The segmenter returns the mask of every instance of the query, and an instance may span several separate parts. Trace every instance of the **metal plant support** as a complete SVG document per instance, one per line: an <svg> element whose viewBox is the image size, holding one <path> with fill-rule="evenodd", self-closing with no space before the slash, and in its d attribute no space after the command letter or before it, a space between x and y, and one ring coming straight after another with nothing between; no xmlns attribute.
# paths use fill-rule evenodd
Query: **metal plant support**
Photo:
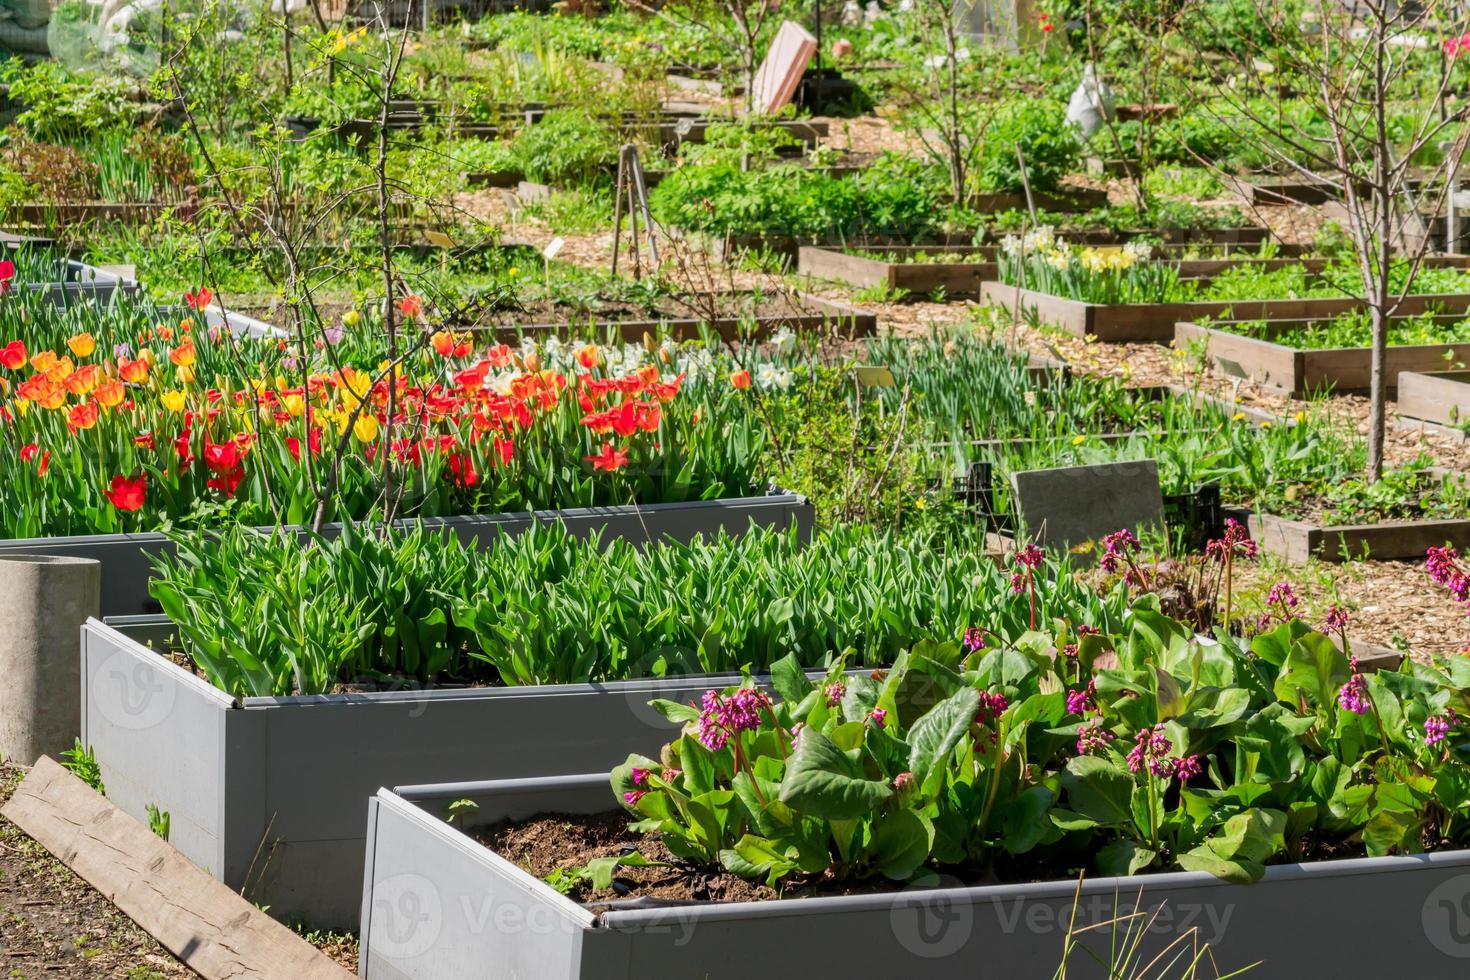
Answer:
<svg viewBox="0 0 1470 980"><path fill-rule="evenodd" d="M621 236L624 212L627 212L631 237L630 253L633 264L633 274L635 281L641 278L643 264L638 227L640 213L654 269L660 264L656 237L656 227L651 215L644 173L636 146L625 143L620 149L615 190L615 213L614 246L611 271L616 276L622 243Z"/></svg>

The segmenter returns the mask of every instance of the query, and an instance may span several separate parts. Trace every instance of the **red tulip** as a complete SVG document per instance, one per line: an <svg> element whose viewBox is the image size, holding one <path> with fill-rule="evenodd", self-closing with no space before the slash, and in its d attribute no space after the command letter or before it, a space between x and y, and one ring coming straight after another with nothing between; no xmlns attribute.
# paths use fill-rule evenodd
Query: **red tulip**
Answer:
<svg viewBox="0 0 1470 980"><path fill-rule="evenodd" d="M228 497L234 497L239 484L243 478L243 467L238 467L230 471L209 479L205 482L208 487L218 490Z"/></svg>
<svg viewBox="0 0 1470 980"><path fill-rule="evenodd" d="M730 379L732 386L739 390L743 390L748 389L751 385L751 376L749 371L744 369L731 373Z"/></svg>
<svg viewBox="0 0 1470 980"><path fill-rule="evenodd" d="M124 512L135 512L143 506L146 493L146 475L141 475L131 480L120 475L112 477L111 490L104 493L117 510Z"/></svg>
<svg viewBox="0 0 1470 980"><path fill-rule="evenodd" d="M22 462L28 463L34 460L39 456L40 461L37 467L37 476L44 476L48 468L50 455L49 451L41 451L39 446L35 443L29 443L20 450L20 458Z"/></svg>
<svg viewBox="0 0 1470 980"><path fill-rule="evenodd" d="M615 449L612 443L608 442L603 444L601 451L597 455L583 457L587 461L593 463L594 469L609 472L617 471L628 463L628 455L626 451Z"/></svg>
<svg viewBox="0 0 1470 980"><path fill-rule="evenodd" d="M457 486L466 488L475 486L478 481L478 475L469 456L463 453L454 453L448 457L447 464L453 483Z"/></svg>
<svg viewBox="0 0 1470 980"><path fill-rule="evenodd" d="M205 310L213 301L214 295L208 287L200 287L197 291L184 293L185 304L197 312Z"/></svg>
<svg viewBox="0 0 1470 980"><path fill-rule="evenodd" d="M0 296L9 292L15 275L15 266L12 260L0 260Z"/></svg>
<svg viewBox="0 0 1470 980"><path fill-rule="evenodd" d="M17 340L9 343L4 348L0 348L0 364L10 370L18 370L26 364L28 358L24 342Z"/></svg>
<svg viewBox="0 0 1470 980"><path fill-rule="evenodd" d="M203 458L208 468L217 474L226 474L235 469L239 466L241 455L240 447L236 441L231 440L223 443L206 443Z"/></svg>

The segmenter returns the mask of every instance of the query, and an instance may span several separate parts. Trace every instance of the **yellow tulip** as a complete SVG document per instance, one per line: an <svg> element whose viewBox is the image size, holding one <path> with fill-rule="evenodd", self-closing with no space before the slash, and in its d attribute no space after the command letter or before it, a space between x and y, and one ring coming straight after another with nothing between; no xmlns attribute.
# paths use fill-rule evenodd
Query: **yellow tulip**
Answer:
<svg viewBox="0 0 1470 980"><path fill-rule="evenodd" d="M293 417L301 417L304 412L304 399L302 395L296 394L290 394L283 398L282 403L286 411Z"/></svg>
<svg viewBox="0 0 1470 980"><path fill-rule="evenodd" d="M358 442L366 445L376 441L379 433L379 425L375 416L367 413L361 413L353 425L353 433Z"/></svg>
<svg viewBox="0 0 1470 980"><path fill-rule="evenodd" d="M95 351L96 345L95 339L91 333L85 332L68 339L67 345L76 356L82 358L88 357Z"/></svg>
<svg viewBox="0 0 1470 980"><path fill-rule="evenodd" d="M180 365L176 369L176 374L180 383L187 385L191 383L195 380L195 373L192 367Z"/></svg>
<svg viewBox="0 0 1470 980"><path fill-rule="evenodd" d="M343 324L348 327L354 327L358 326L361 320L361 314L355 309L350 309L342 317Z"/></svg>
<svg viewBox="0 0 1470 980"><path fill-rule="evenodd" d="M186 396L183 391L175 390L162 392L161 399L164 406L170 411L175 413L179 413L183 411L186 405Z"/></svg>

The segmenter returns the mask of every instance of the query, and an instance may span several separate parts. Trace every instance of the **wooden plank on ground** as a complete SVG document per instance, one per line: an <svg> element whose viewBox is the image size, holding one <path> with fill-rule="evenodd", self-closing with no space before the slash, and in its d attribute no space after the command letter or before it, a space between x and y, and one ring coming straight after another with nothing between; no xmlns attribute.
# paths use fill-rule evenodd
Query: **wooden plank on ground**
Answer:
<svg viewBox="0 0 1470 980"><path fill-rule="evenodd" d="M155 938L184 963L209 980L256 978L260 980L350 980L354 975L192 863L138 821L131 818L53 760L43 757L24 779L0 814L15 823Z"/></svg>

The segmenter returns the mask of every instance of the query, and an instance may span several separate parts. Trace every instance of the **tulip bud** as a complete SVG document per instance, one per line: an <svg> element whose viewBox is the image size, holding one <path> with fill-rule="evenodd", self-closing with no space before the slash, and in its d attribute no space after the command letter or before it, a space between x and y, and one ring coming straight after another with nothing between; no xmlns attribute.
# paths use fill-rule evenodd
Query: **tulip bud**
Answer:
<svg viewBox="0 0 1470 980"><path fill-rule="evenodd" d="M901 805L906 804L917 790L918 782L915 774L909 771L904 771L895 776L892 783L896 802Z"/></svg>

